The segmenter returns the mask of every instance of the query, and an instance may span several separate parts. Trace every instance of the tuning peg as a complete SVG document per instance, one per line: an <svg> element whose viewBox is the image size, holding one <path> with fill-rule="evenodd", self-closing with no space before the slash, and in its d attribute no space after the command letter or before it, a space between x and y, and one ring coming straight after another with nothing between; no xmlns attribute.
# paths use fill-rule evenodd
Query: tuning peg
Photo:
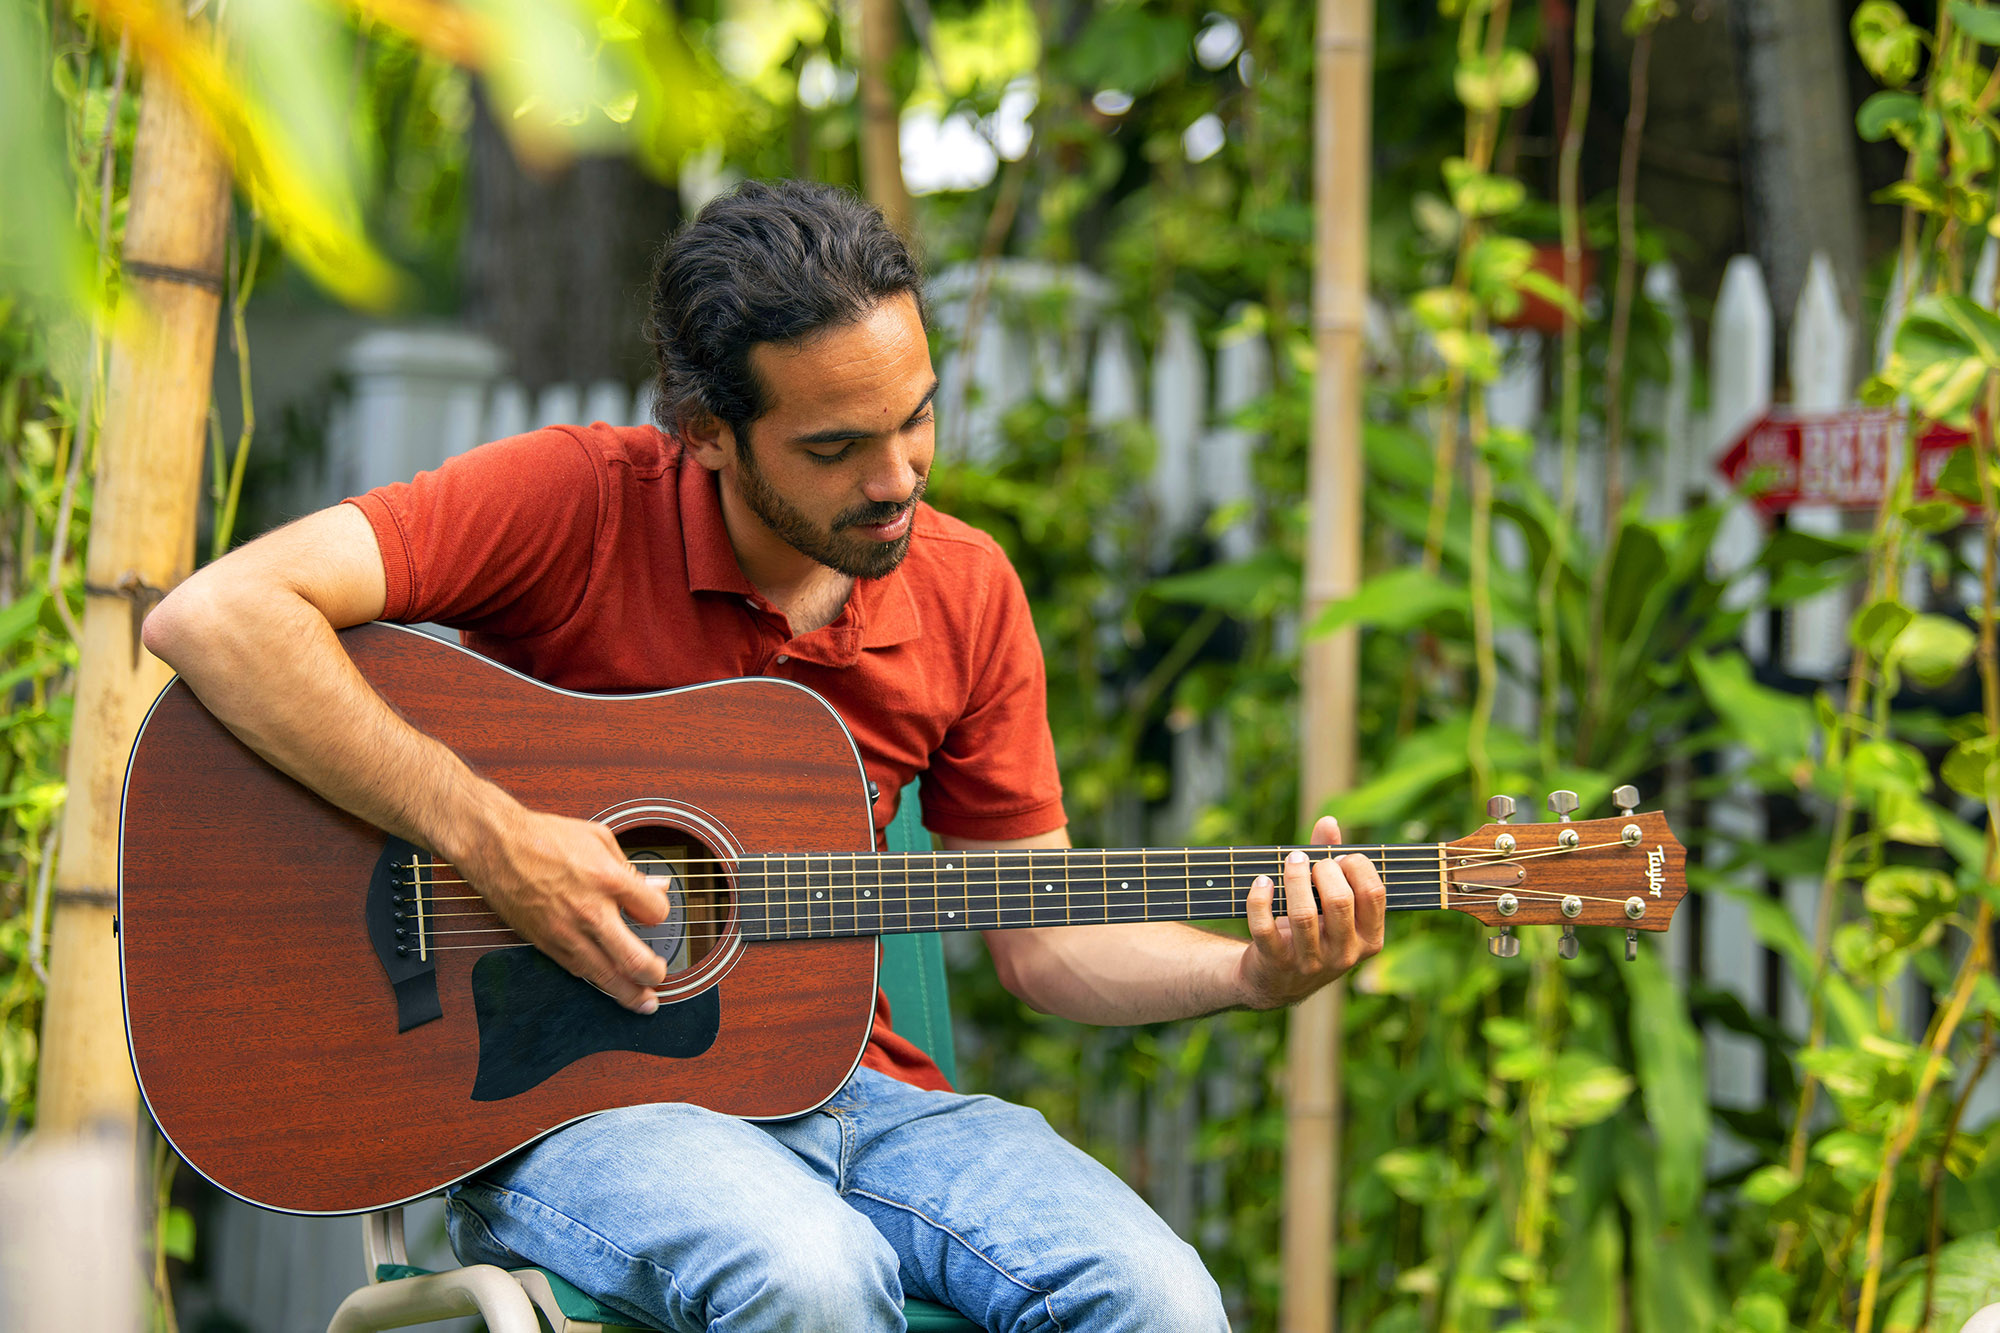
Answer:
<svg viewBox="0 0 2000 1333"><path fill-rule="evenodd" d="M1488 799L1485 807L1490 817L1501 823L1507 823L1515 811L1517 805L1511 796L1503 795L1494 795Z"/></svg>
<svg viewBox="0 0 2000 1333"><path fill-rule="evenodd" d="M1573 925L1566 924L1563 928L1557 947L1558 954L1565 960L1572 960L1578 957L1580 945Z"/></svg>
<svg viewBox="0 0 2000 1333"><path fill-rule="evenodd" d="M1636 961L1638 946L1638 932L1636 928L1628 928L1626 932L1626 959L1628 963Z"/></svg>
<svg viewBox="0 0 2000 1333"><path fill-rule="evenodd" d="M1565 789L1552 792L1548 798L1548 805L1551 811L1555 812L1561 820L1567 822L1580 803L1576 792Z"/></svg>
<svg viewBox="0 0 2000 1333"><path fill-rule="evenodd" d="M1628 817L1632 815L1640 800L1639 793L1635 786L1627 784L1616 788L1612 794L1613 803L1623 815Z"/></svg>
<svg viewBox="0 0 2000 1333"><path fill-rule="evenodd" d="M1502 926L1488 941L1489 951L1497 957L1510 958L1518 956L1520 949L1520 941L1511 933L1511 927Z"/></svg>

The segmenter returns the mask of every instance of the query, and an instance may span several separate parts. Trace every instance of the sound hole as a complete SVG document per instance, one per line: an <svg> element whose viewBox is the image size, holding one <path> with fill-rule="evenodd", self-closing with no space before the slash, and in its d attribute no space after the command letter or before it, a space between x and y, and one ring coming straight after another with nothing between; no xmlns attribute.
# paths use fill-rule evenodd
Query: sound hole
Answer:
<svg viewBox="0 0 2000 1333"><path fill-rule="evenodd" d="M685 833L654 828L621 833L620 841L633 861L649 875L666 879L670 908L669 921L662 927L636 927L668 961L670 988L690 974L701 974L705 963L717 958L733 935L734 897L722 867L706 846L685 841Z"/></svg>

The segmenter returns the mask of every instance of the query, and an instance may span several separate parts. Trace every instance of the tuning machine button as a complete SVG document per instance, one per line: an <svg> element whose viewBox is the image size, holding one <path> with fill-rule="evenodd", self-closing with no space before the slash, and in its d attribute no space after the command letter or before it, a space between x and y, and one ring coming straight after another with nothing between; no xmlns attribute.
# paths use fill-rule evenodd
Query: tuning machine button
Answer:
<svg viewBox="0 0 2000 1333"><path fill-rule="evenodd" d="M1503 926L1488 941L1489 950L1495 957L1510 958L1518 956L1520 949L1520 940L1512 934L1512 928Z"/></svg>
<svg viewBox="0 0 2000 1333"><path fill-rule="evenodd" d="M1612 793L1613 804L1623 815L1630 818L1640 801L1639 793L1636 787L1630 784L1618 786Z"/></svg>
<svg viewBox="0 0 2000 1333"><path fill-rule="evenodd" d="M1557 945L1558 954L1565 960L1572 960L1578 957L1580 945L1575 932L1575 925L1565 924Z"/></svg>
<svg viewBox="0 0 2000 1333"><path fill-rule="evenodd" d="M1486 809L1490 817L1501 823L1507 823L1516 810L1516 804L1513 798L1504 794L1491 796L1486 803Z"/></svg>
<svg viewBox="0 0 2000 1333"><path fill-rule="evenodd" d="M1580 801L1576 792L1566 789L1560 789L1551 793L1547 799L1548 807L1564 822L1569 821L1572 813L1579 807Z"/></svg>
<svg viewBox="0 0 2000 1333"><path fill-rule="evenodd" d="M1636 961L1638 949L1638 929L1629 927L1626 932L1626 947L1625 958L1628 963Z"/></svg>

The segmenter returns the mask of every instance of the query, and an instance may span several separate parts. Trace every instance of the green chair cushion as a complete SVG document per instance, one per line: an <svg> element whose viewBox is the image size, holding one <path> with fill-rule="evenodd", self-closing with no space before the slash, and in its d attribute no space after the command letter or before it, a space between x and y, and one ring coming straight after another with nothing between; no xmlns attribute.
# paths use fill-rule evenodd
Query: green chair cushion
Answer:
<svg viewBox="0 0 2000 1333"><path fill-rule="evenodd" d="M559 1276L545 1269L539 1269L554 1294L558 1306L569 1319L594 1322L616 1329L640 1328L629 1323L624 1315L601 1304ZM905 1302L904 1311L910 1333L977 1333L977 1326L950 1309L924 1301L911 1299ZM376 1280L382 1282L430 1274L431 1270L414 1266L383 1263L376 1267ZM641 1328L639 1333L653 1333Z"/></svg>

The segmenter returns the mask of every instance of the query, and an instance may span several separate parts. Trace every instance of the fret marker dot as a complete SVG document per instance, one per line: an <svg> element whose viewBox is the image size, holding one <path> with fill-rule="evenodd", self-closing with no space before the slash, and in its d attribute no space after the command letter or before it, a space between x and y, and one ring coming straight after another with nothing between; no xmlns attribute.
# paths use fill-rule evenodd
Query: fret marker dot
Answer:
<svg viewBox="0 0 2000 1333"><path fill-rule="evenodd" d="M950 870L955 868L952 863L947 863L944 869Z"/></svg>
<svg viewBox="0 0 2000 1333"><path fill-rule="evenodd" d="M1206 887L1213 887L1214 881L1210 879L1206 881Z"/></svg>
<svg viewBox="0 0 2000 1333"><path fill-rule="evenodd" d="M872 890L864 890L864 897L872 897Z"/></svg>
<svg viewBox="0 0 2000 1333"><path fill-rule="evenodd" d="M817 892L815 895L816 898L824 899L824 892Z"/></svg>
<svg viewBox="0 0 2000 1333"><path fill-rule="evenodd" d="M955 911L949 911L946 915L950 918L955 919L956 913Z"/></svg>
<svg viewBox="0 0 2000 1333"><path fill-rule="evenodd" d="M1129 889L1129 882L1121 882L1120 889Z"/></svg>
<svg viewBox="0 0 2000 1333"><path fill-rule="evenodd" d="M1053 884L1045 884L1044 892L1053 892Z"/></svg>

